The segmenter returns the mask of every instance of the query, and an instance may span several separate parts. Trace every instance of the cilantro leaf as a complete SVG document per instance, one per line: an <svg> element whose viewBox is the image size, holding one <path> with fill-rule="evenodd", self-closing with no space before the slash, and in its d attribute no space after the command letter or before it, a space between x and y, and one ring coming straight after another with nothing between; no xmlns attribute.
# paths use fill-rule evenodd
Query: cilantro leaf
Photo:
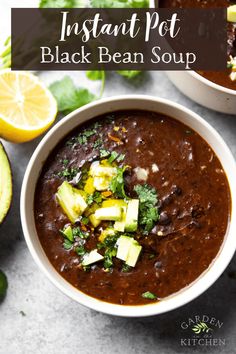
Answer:
<svg viewBox="0 0 236 354"><path fill-rule="evenodd" d="M80 8L80 7L82 8L86 6L86 1L84 0L41 0L39 4L39 8L76 8L76 7Z"/></svg>
<svg viewBox="0 0 236 354"><path fill-rule="evenodd" d="M149 291L148 291L142 294L142 296L143 298L152 300L156 300L157 298L157 296L153 293L152 293Z"/></svg>
<svg viewBox="0 0 236 354"><path fill-rule="evenodd" d="M86 74L87 78L93 81L102 80L103 74L103 72L101 71L97 71L93 70L91 71L87 71Z"/></svg>
<svg viewBox="0 0 236 354"><path fill-rule="evenodd" d="M149 0L91 0L91 6L97 8L148 8L149 6Z"/></svg>
<svg viewBox="0 0 236 354"><path fill-rule="evenodd" d="M116 160L119 154L115 151L112 151L110 156L108 160L108 161L110 164Z"/></svg>
<svg viewBox="0 0 236 354"><path fill-rule="evenodd" d="M74 84L72 80L69 76L65 76L62 80L55 82L48 87L52 93L57 101L59 111L64 113L68 113L86 104L87 104L96 99L96 96L86 89L84 88L77 88Z"/></svg>
<svg viewBox="0 0 236 354"><path fill-rule="evenodd" d="M140 203L139 208L139 223L143 228L144 235L145 234L147 234L152 230L159 218L159 214L157 206L158 200L157 194L156 190L147 184L143 185L136 185L134 189L135 191L138 195Z"/></svg>
<svg viewBox="0 0 236 354"><path fill-rule="evenodd" d="M76 253L80 256L83 256L86 252L85 248L83 247L85 246L79 246L75 248Z"/></svg>
<svg viewBox="0 0 236 354"><path fill-rule="evenodd" d="M127 166L120 168L118 166L116 176L113 177L110 183L110 185L109 187L113 194L115 194L117 197L122 198L128 199L128 197L126 195L124 187L124 173L127 168Z"/></svg>
<svg viewBox="0 0 236 354"><path fill-rule="evenodd" d="M118 74L128 79L132 79L135 78L141 74L141 71L137 70L120 70L116 72L118 73Z"/></svg>
<svg viewBox="0 0 236 354"><path fill-rule="evenodd" d="M71 168L65 168L61 171L58 174L59 177L65 178L65 179L70 181L71 180L79 173L79 170L77 168L73 168L73 167Z"/></svg>
<svg viewBox="0 0 236 354"><path fill-rule="evenodd" d="M73 243L67 239L65 239L63 245L64 249L69 250L73 247Z"/></svg>

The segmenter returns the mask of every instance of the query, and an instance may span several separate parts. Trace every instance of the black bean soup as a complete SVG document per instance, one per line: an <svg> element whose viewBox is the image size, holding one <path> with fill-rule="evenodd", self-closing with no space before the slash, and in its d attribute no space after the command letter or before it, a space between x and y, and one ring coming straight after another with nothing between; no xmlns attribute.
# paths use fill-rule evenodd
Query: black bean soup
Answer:
<svg viewBox="0 0 236 354"><path fill-rule="evenodd" d="M98 117L86 124L79 126L56 147L47 160L38 181L35 197L35 221L39 239L48 258L59 274L75 287L90 296L112 303L128 305L138 305L158 301L190 284L206 270L217 255L222 244L230 218L231 201L227 178L217 157L207 143L195 132L185 125L165 115L144 111L120 111Z"/></svg>

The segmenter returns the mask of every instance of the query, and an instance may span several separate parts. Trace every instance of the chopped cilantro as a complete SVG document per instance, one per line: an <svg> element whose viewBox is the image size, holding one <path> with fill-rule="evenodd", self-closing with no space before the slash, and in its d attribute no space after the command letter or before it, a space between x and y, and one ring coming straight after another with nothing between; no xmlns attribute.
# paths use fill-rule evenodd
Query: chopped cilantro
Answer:
<svg viewBox="0 0 236 354"><path fill-rule="evenodd" d="M62 161L63 165L66 165L64 166L68 165L69 161L68 159L63 159Z"/></svg>
<svg viewBox="0 0 236 354"><path fill-rule="evenodd" d="M96 191L95 191L93 195L93 199L97 204L98 202L98 204L102 202L102 196L100 192Z"/></svg>
<svg viewBox="0 0 236 354"><path fill-rule="evenodd" d="M71 249L73 247L73 243L67 239L65 239L63 245L63 247L67 250Z"/></svg>
<svg viewBox="0 0 236 354"><path fill-rule="evenodd" d="M127 168L126 166L121 168L118 167L117 170L117 175L111 179L110 187L109 187L113 194L120 198L124 198L126 199L128 198L126 195L124 187L124 173Z"/></svg>
<svg viewBox="0 0 236 354"><path fill-rule="evenodd" d="M82 145L83 145L87 143L87 137L85 135L81 134L80 134L77 139L79 144Z"/></svg>
<svg viewBox="0 0 236 354"><path fill-rule="evenodd" d="M79 172L78 168L73 168L73 167L71 168L66 168L58 173L58 176L61 177L62 177L68 180L72 180Z"/></svg>
<svg viewBox="0 0 236 354"><path fill-rule="evenodd" d="M117 253L117 252L116 248L110 248L106 249L104 256L104 268L107 269L111 268L113 265L113 257L115 257Z"/></svg>
<svg viewBox="0 0 236 354"><path fill-rule="evenodd" d="M76 253L80 256L83 256L86 252L85 248L83 246L79 246L75 248Z"/></svg>
<svg viewBox="0 0 236 354"><path fill-rule="evenodd" d="M125 157L125 154L120 154L117 159L116 161L119 162L123 161Z"/></svg>
<svg viewBox="0 0 236 354"><path fill-rule="evenodd" d="M108 160L108 161L110 164L114 161L115 161L119 154L115 151L112 151L110 156Z"/></svg>
<svg viewBox="0 0 236 354"><path fill-rule="evenodd" d="M132 267L126 264L123 264L122 268L122 272L126 273L131 271Z"/></svg>
<svg viewBox="0 0 236 354"><path fill-rule="evenodd" d="M156 300L157 298L157 296L153 293L149 291L148 291L142 294L142 296L143 298L152 300Z"/></svg>
<svg viewBox="0 0 236 354"><path fill-rule="evenodd" d="M78 237L83 239L87 239L89 236L89 232L85 232L81 230L79 226L78 226L74 228L73 229L73 235L74 237Z"/></svg>
<svg viewBox="0 0 236 354"><path fill-rule="evenodd" d="M156 190L147 184L143 185L136 185L134 189L138 195L140 201L139 210L139 223L143 228L144 235L145 234L147 234L152 230L159 218L159 215L157 205L158 201L157 194Z"/></svg>
<svg viewBox="0 0 236 354"><path fill-rule="evenodd" d="M101 193L97 191L95 191L93 195L88 195L88 196L86 201L88 205L94 204L92 203L95 202L98 204L100 204L101 203L103 198L102 197Z"/></svg>
<svg viewBox="0 0 236 354"><path fill-rule="evenodd" d="M103 144L102 140L103 139L99 138L93 143L93 148L96 149L102 146Z"/></svg>
<svg viewBox="0 0 236 354"><path fill-rule="evenodd" d="M155 254L151 254L147 257L150 259L151 259L155 258Z"/></svg>
<svg viewBox="0 0 236 354"><path fill-rule="evenodd" d="M87 225L89 223L89 219L86 217L82 217L81 222L85 225Z"/></svg>
<svg viewBox="0 0 236 354"><path fill-rule="evenodd" d="M99 151L100 155L100 158L104 158L109 156L110 154L110 152L108 150L104 149L100 149L100 153Z"/></svg>
<svg viewBox="0 0 236 354"><path fill-rule="evenodd" d="M88 195L87 200L86 201L88 205L89 205L93 204L94 200L93 199L93 195Z"/></svg>
<svg viewBox="0 0 236 354"><path fill-rule="evenodd" d="M115 245L119 236L117 235L113 235L111 236L107 236L104 241L97 244L98 249L107 248L113 248Z"/></svg>

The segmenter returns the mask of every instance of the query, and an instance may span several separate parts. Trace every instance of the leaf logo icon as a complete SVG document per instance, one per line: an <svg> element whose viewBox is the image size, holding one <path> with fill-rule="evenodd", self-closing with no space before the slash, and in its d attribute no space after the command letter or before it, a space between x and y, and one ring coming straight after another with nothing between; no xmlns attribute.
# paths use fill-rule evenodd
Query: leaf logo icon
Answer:
<svg viewBox="0 0 236 354"><path fill-rule="evenodd" d="M193 327L192 326L192 331L196 333L197 334L203 333L207 333L212 330L205 322L200 322L197 324Z"/></svg>

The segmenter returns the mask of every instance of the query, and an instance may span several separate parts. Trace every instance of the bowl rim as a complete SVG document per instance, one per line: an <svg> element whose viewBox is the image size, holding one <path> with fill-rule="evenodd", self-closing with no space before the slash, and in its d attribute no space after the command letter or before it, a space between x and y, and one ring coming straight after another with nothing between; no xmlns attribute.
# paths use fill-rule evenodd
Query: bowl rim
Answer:
<svg viewBox="0 0 236 354"><path fill-rule="evenodd" d="M71 130L63 131L62 127L80 114L95 107L125 101L143 101L144 107L148 107L148 103L152 103L167 106L178 111L186 114L189 119L189 127L192 119L208 130L211 135L216 139L227 156L227 160L230 164L232 171L232 175L236 175L236 164L233 156L230 150L222 138L212 126L197 114L185 107L179 104L169 100L148 95L120 95L102 99L91 103L74 111L62 119L50 129L40 142L31 157L26 170L22 185L20 203L21 222L24 236L28 247L33 258L43 272L51 282L65 294L80 304L97 311L107 314L124 317L143 317L152 316L171 311L190 302L208 289L220 276L228 265L234 254L236 247L236 240L234 240L233 235L236 229L236 213L234 213L236 196L236 186L228 179L231 195L231 219L228 226L228 232L221 249L215 259L206 271L199 276L195 281L175 294L158 302L146 305L137 305L131 306L114 304L102 301L85 294L75 288L62 277L54 268L48 260L45 262L41 259L42 257L36 249L32 236L29 230L29 226L32 220L28 220L28 215L26 207L27 187L29 181L35 164L37 165L37 157L44 146L47 145L54 133L61 129L63 133L60 140ZM39 164L38 164L38 171L42 170ZM48 154L52 150L48 149ZM55 147L57 143L52 145ZM35 191L35 184L33 188Z"/></svg>
<svg viewBox="0 0 236 354"><path fill-rule="evenodd" d="M234 90L218 84L206 78L198 73L198 72L190 70L191 71L185 71L188 73L193 77L200 81L207 86L221 92L235 96L236 96L236 89Z"/></svg>

